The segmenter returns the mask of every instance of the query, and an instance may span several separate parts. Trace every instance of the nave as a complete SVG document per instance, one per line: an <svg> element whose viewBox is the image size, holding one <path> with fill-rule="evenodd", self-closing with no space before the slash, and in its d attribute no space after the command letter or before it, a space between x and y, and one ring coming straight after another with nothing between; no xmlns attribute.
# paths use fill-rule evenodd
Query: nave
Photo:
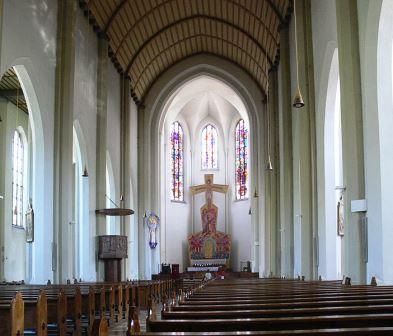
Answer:
<svg viewBox="0 0 393 336"><path fill-rule="evenodd" d="M0 292L3 334L94 334L140 332L260 332L294 334L390 334L393 274L393 154L393 0L0 0ZM207 284L185 280L217 278ZM193 291L182 291L191 284ZM216 276L225 273L225 281Z"/></svg>

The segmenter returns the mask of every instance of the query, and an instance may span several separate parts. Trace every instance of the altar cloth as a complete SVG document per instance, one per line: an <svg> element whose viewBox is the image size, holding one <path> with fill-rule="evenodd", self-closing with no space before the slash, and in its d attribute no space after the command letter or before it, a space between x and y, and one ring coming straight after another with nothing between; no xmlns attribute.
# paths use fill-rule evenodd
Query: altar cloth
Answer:
<svg viewBox="0 0 393 336"><path fill-rule="evenodd" d="M193 267L187 267L187 271L190 272L202 272L200 271L209 272L218 272L220 267L216 266L205 266L197 267L191 266Z"/></svg>

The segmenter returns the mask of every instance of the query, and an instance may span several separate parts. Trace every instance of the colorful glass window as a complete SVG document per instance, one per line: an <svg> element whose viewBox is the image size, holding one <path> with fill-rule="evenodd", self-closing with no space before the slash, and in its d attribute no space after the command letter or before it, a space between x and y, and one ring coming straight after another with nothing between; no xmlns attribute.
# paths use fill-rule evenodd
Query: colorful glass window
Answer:
<svg viewBox="0 0 393 336"><path fill-rule="evenodd" d="M248 198L248 190L247 186L248 180L248 156L249 136L247 127L244 120L242 119L236 124L235 135L235 167L236 177L235 175L236 183L236 200L242 200Z"/></svg>
<svg viewBox="0 0 393 336"><path fill-rule="evenodd" d="M171 200L176 201L184 201L184 142L184 135L183 130L179 122L175 121L171 126L170 140L171 142L171 165L172 183Z"/></svg>
<svg viewBox="0 0 393 336"><path fill-rule="evenodd" d="M12 163L12 219L13 217L12 224L16 226L23 226L23 192L24 170L24 147L21 136L20 132L15 129L13 140Z"/></svg>
<svg viewBox="0 0 393 336"><path fill-rule="evenodd" d="M201 156L202 158L202 169L206 170L211 169L218 169L218 134L216 129L213 125L209 124L203 128L202 133L202 144L201 142L202 150Z"/></svg>

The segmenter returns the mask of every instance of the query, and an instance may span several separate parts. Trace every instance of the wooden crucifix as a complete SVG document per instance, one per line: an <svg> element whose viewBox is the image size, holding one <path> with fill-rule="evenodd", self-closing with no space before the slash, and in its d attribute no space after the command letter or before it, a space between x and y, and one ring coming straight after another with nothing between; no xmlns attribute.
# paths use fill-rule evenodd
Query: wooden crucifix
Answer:
<svg viewBox="0 0 393 336"><path fill-rule="evenodd" d="M214 184L213 182L214 174L205 174L204 179L205 179L205 183L201 185L195 186L190 187L191 194L194 195L205 192L206 204L201 207L201 212L203 231L205 233L216 232L217 219L218 209L213 203L213 192L226 193L228 189L228 185Z"/></svg>

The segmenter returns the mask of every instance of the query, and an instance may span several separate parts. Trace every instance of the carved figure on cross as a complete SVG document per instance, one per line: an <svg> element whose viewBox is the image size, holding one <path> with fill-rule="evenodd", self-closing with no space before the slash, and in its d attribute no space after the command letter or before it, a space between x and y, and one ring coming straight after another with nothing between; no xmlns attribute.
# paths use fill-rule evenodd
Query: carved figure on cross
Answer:
<svg viewBox="0 0 393 336"><path fill-rule="evenodd" d="M206 204L202 206L201 210L201 214L203 233L216 232L217 219L218 209L213 203L213 192L226 193L228 189L228 185L214 184L213 182L214 174L205 174L204 179L205 179L205 183L201 185L189 187L193 196L200 193L205 192Z"/></svg>

